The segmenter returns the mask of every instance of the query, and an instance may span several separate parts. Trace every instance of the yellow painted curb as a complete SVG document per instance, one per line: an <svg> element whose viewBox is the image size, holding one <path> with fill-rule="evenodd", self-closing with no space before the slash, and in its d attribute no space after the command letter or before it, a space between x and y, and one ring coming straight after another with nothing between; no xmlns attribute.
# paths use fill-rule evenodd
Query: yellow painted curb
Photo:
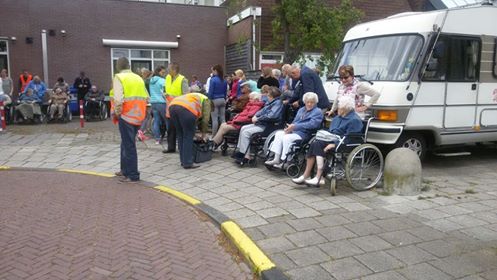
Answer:
<svg viewBox="0 0 497 280"><path fill-rule="evenodd" d="M275 265L240 228L237 224L232 221L228 221L221 224L221 228L223 232L227 235L238 248L245 258L251 262L257 274L260 275L262 271L264 271L275 267Z"/></svg>
<svg viewBox="0 0 497 280"><path fill-rule="evenodd" d="M8 166L0 166L0 170L6 170L11 168Z"/></svg>
<svg viewBox="0 0 497 280"><path fill-rule="evenodd" d="M112 177L116 176L115 175L107 173L103 173L97 172L80 170L64 169L57 169L58 171L70 173L74 173L90 175L94 175L104 177L108 177L108 178Z"/></svg>
<svg viewBox="0 0 497 280"><path fill-rule="evenodd" d="M153 188L166 193L167 193L188 203L192 205L196 205L201 203L200 201L188 195L170 188L163 186L157 186Z"/></svg>

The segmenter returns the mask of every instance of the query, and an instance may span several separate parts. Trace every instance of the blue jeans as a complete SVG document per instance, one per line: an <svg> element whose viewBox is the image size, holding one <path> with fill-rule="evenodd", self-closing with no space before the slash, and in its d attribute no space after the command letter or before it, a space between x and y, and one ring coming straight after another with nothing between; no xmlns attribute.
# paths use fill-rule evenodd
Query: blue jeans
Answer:
<svg viewBox="0 0 497 280"><path fill-rule="evenodd" d="M178 139L178 145L180 156L180 162L183 167L188 167L193 165L193 139L195 135L196 125L196 119L195 115L185 108L177 105L174 105L169 108L170 112L171 120L176 130L176 134Z"/></svg>
<svg viewBox="0 0 497 280"><path fill-rule="evenodd" d="M121 118L119 118L119 129L121 137L121 144L120 148L121 152L120 165L122 174L131 180L135 181L140 179L140 174L138 171L138 162L136 146L136 136L140 126L136 126L128 123Z"/></svg>
<svg viewBox="0 0 497 280"><path fill-rule="evenodd" d="M165 126L166 124L166 116L165 118L166 110L166 103L152 103L151 106L152 106L152 110L153 120L152 129L153 135L156 141L159 141L161 138L161 126Z"/></svg>

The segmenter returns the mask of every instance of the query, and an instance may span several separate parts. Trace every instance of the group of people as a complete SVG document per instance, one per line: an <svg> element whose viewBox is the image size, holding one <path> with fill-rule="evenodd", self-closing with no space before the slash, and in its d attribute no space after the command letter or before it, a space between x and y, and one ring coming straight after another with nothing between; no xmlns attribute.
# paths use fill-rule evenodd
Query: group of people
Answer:
<svg viewBox="0 0 497 280"><path fill-rule="evenodd" d="M264 68L258 81L247 80L242 70L235 71L230 79L226 79L221 65L216 65L211 68L211 74L204 86L195 76L191 83L180 73L179 65L173 62L166 67L158 66L151 75L146 76L133 73L126 58L119 58L116 65L118 72L113 79L112 106L113 121L118 124L122 139L121 150L121 170L115 174L121 177L121 181L134 182L139 180L140 176L137 165L136 138L147 117L147 103L152 119L152 130L154 139L158 144L167 133L167 144L164 148L163 153L175 153L177 140L181 165L185 170L199 167L193 161L192 147L195 139L208 141L207 134L210 120L212 122L211 139L216 147L222 144L225 133L235 130L240 130L235 157L236 162L242 165L250 160L252 156L249 152L250 139L253 134L261 132L269 125L283 121L283 112L285 105L293 107L296 112L294 119L282 130L277 132L270 149L276 156L265 163L277 167L285 161L290 146L297 140L306 141L322 126L325 113L334 116L329 132L340 135L362 131L362 122L359 115L376 102L380 94L369 85L355 79L352 66L346 65L339 67L341 84L336 102L331 106L321 80L315 71L307 67L285 65L280 69ZM318 170L322 170L323 157L326 152L331 151L336 143L314 141L309 151L307 169L301 177L294 180L295 183L319 184L320 177L310 178L312 165L317 162ZM234 116L227 121L225 117L227 107ZM369 101L365 102L365 95L370 96Z"/></svg>
<svg viewBox="0 0 497 280"><path fill-rule="evenodd" d="M48 116L49 120L58 119L62 119L66 111L67 105L70 100L70 87L63 77L59 77L53 87L49 89L39 76L30 74L26 69L19 76L18 89L20 90L14 94L14 84L12 78L9 77L6 69L0 70L0 101L4 101L4 105L9 105L16 101L16 109L21 120L32 120L36 117L42 115L41 106L44 103L48 104ZM73 86L77 90L78 100L85 100L85 113L95 115L101 103L105 98L104 93L95 86L91 84L90 80L83 71L74 81Z"/></svg>
<svg viewBox="0 0 497 280"><path fill-rule="evenodd" d="M352 66L346 65L341 66L338 71L341 83L336 100L331 107L320 78L315 71L307 67L284 65L281 70L282 75L276 78L271 69L265 68L257 83L253 81L240 81L244 77L235 72L233 84L241 88L241 96L246 95L248 100L242 111L231 120L221 125L218 131L213 130L213 142L217 146L222 143L224 135L229 131L240 130L237 146L237 151L234 155L236 163L243 165L251 160L252 155L248 152L251 136L264 130L268 125L282 121L284 105L292 106L296 111L293 121L286 125L284 129L276 132L274 140L269 149L274 154L274 158L267 160L264 164L280 169L284 163L292 145L297 141L305 143L322 127L324 115L334 116L329 129L330 133L343 137L348 134L362 132L363 126L361 118L367 109L377 102L380 94L367 83L358 81L354 76L354 70ZM305 183L309 185L319 185L322 181L322 172L326 153L332 152L336 145L337 138L330 142L317 140L311 143L307 156L306 169L302 176L293 180L296 184ZM313 167L316 162L318 170L314 178L310 178ZM365 101L365 96L370 96L368 102ZM235 97L233 87L231 92ZM281 80L283 85L279 84Z"/></svg>

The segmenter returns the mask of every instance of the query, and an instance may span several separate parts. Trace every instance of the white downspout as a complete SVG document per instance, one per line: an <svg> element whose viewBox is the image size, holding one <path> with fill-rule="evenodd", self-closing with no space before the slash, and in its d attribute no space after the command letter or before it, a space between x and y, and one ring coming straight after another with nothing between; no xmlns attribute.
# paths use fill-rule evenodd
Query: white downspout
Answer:
<svg viewBox="0 0 497 280"><path fill-rule="evenodd" d="M49 81L48 78L49 78L48 71L48 60L47 41L47 37L46 30L42 30L41 34L42 46L42 51L43 67L43 71L44 81L47 86Z"/></svg>

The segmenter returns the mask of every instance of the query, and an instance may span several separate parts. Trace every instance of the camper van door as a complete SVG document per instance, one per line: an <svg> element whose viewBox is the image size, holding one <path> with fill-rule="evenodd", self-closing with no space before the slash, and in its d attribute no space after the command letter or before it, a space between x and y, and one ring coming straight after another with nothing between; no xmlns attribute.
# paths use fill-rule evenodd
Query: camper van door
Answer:
<svg viewBox="0 0 497 280"><path fill-rule="evenodd" d="M478 84L479 62L480 49L481 43L480 38L476 37L444 36L442 39L446 42L447 50L445 57L447 58L448 65L446 74L447 86L445 102L444 128L471 128L475 126L476 122L476 105L478 94Z"/></svg>

